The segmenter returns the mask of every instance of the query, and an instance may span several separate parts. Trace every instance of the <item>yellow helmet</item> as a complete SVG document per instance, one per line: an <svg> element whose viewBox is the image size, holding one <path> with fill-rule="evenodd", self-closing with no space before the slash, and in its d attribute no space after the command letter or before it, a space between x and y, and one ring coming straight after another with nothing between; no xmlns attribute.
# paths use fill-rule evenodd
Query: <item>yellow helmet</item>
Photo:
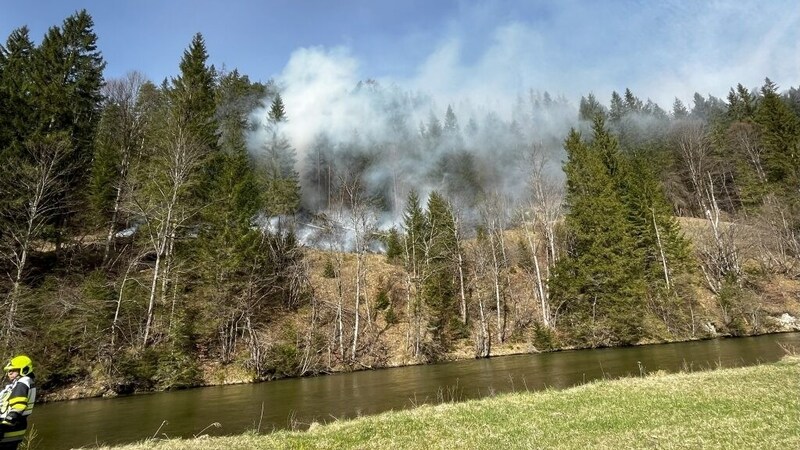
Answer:
<svg viewBox="0 0 800 450"><path fill-rule="evenodd" d="M28 356L22 355L18 355L13 358L8 362L4 368L4 371L7 372L13 370L18 370L20 374L24 376L30 374L33 370L33 365L32 361Z"/></svg>

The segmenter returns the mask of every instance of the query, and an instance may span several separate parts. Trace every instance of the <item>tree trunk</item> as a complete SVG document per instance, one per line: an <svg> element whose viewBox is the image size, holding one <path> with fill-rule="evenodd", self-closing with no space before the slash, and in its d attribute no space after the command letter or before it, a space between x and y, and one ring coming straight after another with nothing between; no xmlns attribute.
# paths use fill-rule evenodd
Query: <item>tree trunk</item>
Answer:
<svg viewBox="0 0 800 450"><path fill-rule="evenodd" d="M356 360L357 345L359 334L359 324L360 314L359 314L361 290L361 276L362 256L359 249L359 252L357 256L356 279L355 306L355 312L353 334L351 354L352 361Z"/></svg>
<svg viewBox="0 0 800 450"><path fill-rule="evenodd" d="M658 226L656 221L654 209L651 209L652 216L652 220L657 240L657 244L662 262L663 271L665 282L665 287L668 292L671 288L671 284L668 267L667 259L663 247Z"/></svg>

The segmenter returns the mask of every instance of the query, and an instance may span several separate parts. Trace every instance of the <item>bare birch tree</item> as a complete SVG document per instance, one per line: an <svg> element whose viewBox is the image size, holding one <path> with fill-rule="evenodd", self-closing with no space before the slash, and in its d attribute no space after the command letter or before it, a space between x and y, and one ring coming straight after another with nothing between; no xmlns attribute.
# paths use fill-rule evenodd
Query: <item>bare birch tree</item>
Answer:
<svg viewBox="0 0 800 450"><path fill-rule="evenodd" d="M714 172L714 165L711 142L706 125L699 121L680 121L673 130L673 138L684 175L688 182L694 210L703 215L710 209L707 184L708 180L707 174Z"/></svg>
<svg viewBox="0 0 800 450"><path fill-rule="evenodd" d="M21 159L11 161L14 179L6 178L2 180L4 191L10 198L10 202L4 202L5 208L1 211L2 237L2 256L10 261L12 270L8 275L11 281L11 286L5 297L4 305L6 316L2 327L4 342L8 344L14 332L19 331L18 311L21 295L21 289L28 269L30 254L37 246L50 221L64 207L59 202L65 169L65 163L71 152L69 140L63 136L57 135L27 141L24 146L25 152Z"/></svg>
<svg viewBox="0 0 800 450"><path fill-rule="evenodd" d="M130 171L131 164L136 160L144 145L145 116L137 107L140 92L146 81L143 75L138 72L130 72L124 78L109 80L103 88L103 92L107 103L106 110L107 120L100 123L109 128L105 133L99 133L98 146L110 147L104 150L115 153L119 160L116 168L117 172L112 182L113 188L113 198L108 222L103 259L103 265L108 264L110 248L116 232L126 188L131 185L128 175ZM98 180L103 183L108 180Z"/></svg>
<svg viewBox="0 0 800 450"><path fill-rule="evenodd" d="M166 299L168 284L170 280L172 268L172 258L179 232L187 220L196 213L196 206L191 204L190 191L195 182L206 152L203 146L198 144L173 114L167 114L168 121L163 130L164 134L159 146L154 150L145 173L140 174L140 185L131 198L132 212L144 222L143 232L154 255L154 262L142 343L146 346L151 336L155 305L159 292L159 281L162 302Z"/></svg>
<svg viewBox="0 0 800 450"><path fill-rule="evenodd" d="M366 317L370 318L369 306L366 296L366 254L369 244L369 240L376 230L377 219L371 202L365 196L360 181L356 178L339 180L343 195L346 199L349 207L347 222L353 234L353 249L356 255L356 263L354 303L354 321L351 348L351 359L356 362L358 345L361 328L360 320L361 298L365 297Z"/></svg>
<svg viewBox="0 0 800 450"><path fill-rule="evenodd" d="M547 169L549 161L539 145L533 145L529 155L530 171L530 176L528 180L528 187L530 195L527 214L523 215L522 221L533 263L535 291L536 296L539 300L543 326L550 328L554 327L557 319L558 308L553 309L550 304L550 300L548 284L551 272L558 259L556 240L556 225L563 217L562 207L564 200L563 182L558 181L555 177L547 173ZM540 255L544 256L544 261L540 261Z"/></svg>
<svg viewBox="0 0 800 450"><path fill-rule="evenodd" d="M492 276L493 294L496 312L496 332L499 343L505 342L507 324L507 312L508 308L506 294L506 289L509 283L507 270L509 262L505 246L504 232L507 225L507 217L508 213L505 200L496 195L487 202L482 212L484 226L486 227L486 234L490 260L489 260Z"/></svg>

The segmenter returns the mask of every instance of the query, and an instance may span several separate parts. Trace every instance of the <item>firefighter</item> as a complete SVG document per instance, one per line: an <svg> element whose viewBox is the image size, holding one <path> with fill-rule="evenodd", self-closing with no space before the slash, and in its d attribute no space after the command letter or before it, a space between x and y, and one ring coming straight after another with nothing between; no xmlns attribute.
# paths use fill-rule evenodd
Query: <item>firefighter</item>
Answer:
<svg viewBox="0 0 800 450"><path fill-rule="evenodd" d="M36 390L34 382L33 365L32 361L28 356L20 355L11 359L4 368L9 382L0 393L0 431L2 431L2 438L0 438L0 450L16 449L25 436L27 425L27 418L33 410L36 394Z"/></svg>

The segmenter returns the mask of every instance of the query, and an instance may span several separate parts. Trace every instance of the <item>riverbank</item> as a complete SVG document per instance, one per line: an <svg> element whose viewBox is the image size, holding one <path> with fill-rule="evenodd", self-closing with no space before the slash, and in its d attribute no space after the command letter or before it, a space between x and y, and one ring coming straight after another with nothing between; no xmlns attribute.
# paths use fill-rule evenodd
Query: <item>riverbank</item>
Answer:
<svg viewBox="0 0 800 450"><path fill-rule="evenodd" d="M44 393L38 400L41 403L104 397L106 398L120 396L115 392L110 390L102 376L81 381L59 389ZM204 377L203 383L190 387L190 389L214 386L246 384L270 381L253 379L251 374L240 368L233 366L222 366L217 362L209 361L201 365ZM693 339L679 339L664 341L649 341L636 344L636 346L644 346L670 344L705 340L763 336L773 334L798 332L797 326L769 333L759 333L746 336L710 335ZM492 357L542 353L542 351L522 343L507 343L502 345L496 345L493 351ZM441 362L460 361L474 359L471 349L468 345L464 346L448 354ZM407 361L380 367L374 369L383 369L397 367L406 367L427 364L423 362L411 362ZM570 347L550 349L545 352L556 352L580 350L584 348ZM363 367L356 369L330 372L337 373L372 369ZM153 393L158 391L141 391L133 394ZM224 373L224 377L219 376Z"/></svg>
<svg viewBox="0 0 800 450"><path fill-rule="evenodd" d="M120 450L160 449L165 450L200 449L347 448L643 448L752 448L769 449L800 448L800 360L799 356L792 356L775 363L751 367L666 375L658 372L641 377L599 381L566 390L508 394L481 400L443 404L312 426L309 431L298 432L281 431L266 435L254 433L227 437L202 437L184 440L150 440L132 445L102 448Z"/></svg>

